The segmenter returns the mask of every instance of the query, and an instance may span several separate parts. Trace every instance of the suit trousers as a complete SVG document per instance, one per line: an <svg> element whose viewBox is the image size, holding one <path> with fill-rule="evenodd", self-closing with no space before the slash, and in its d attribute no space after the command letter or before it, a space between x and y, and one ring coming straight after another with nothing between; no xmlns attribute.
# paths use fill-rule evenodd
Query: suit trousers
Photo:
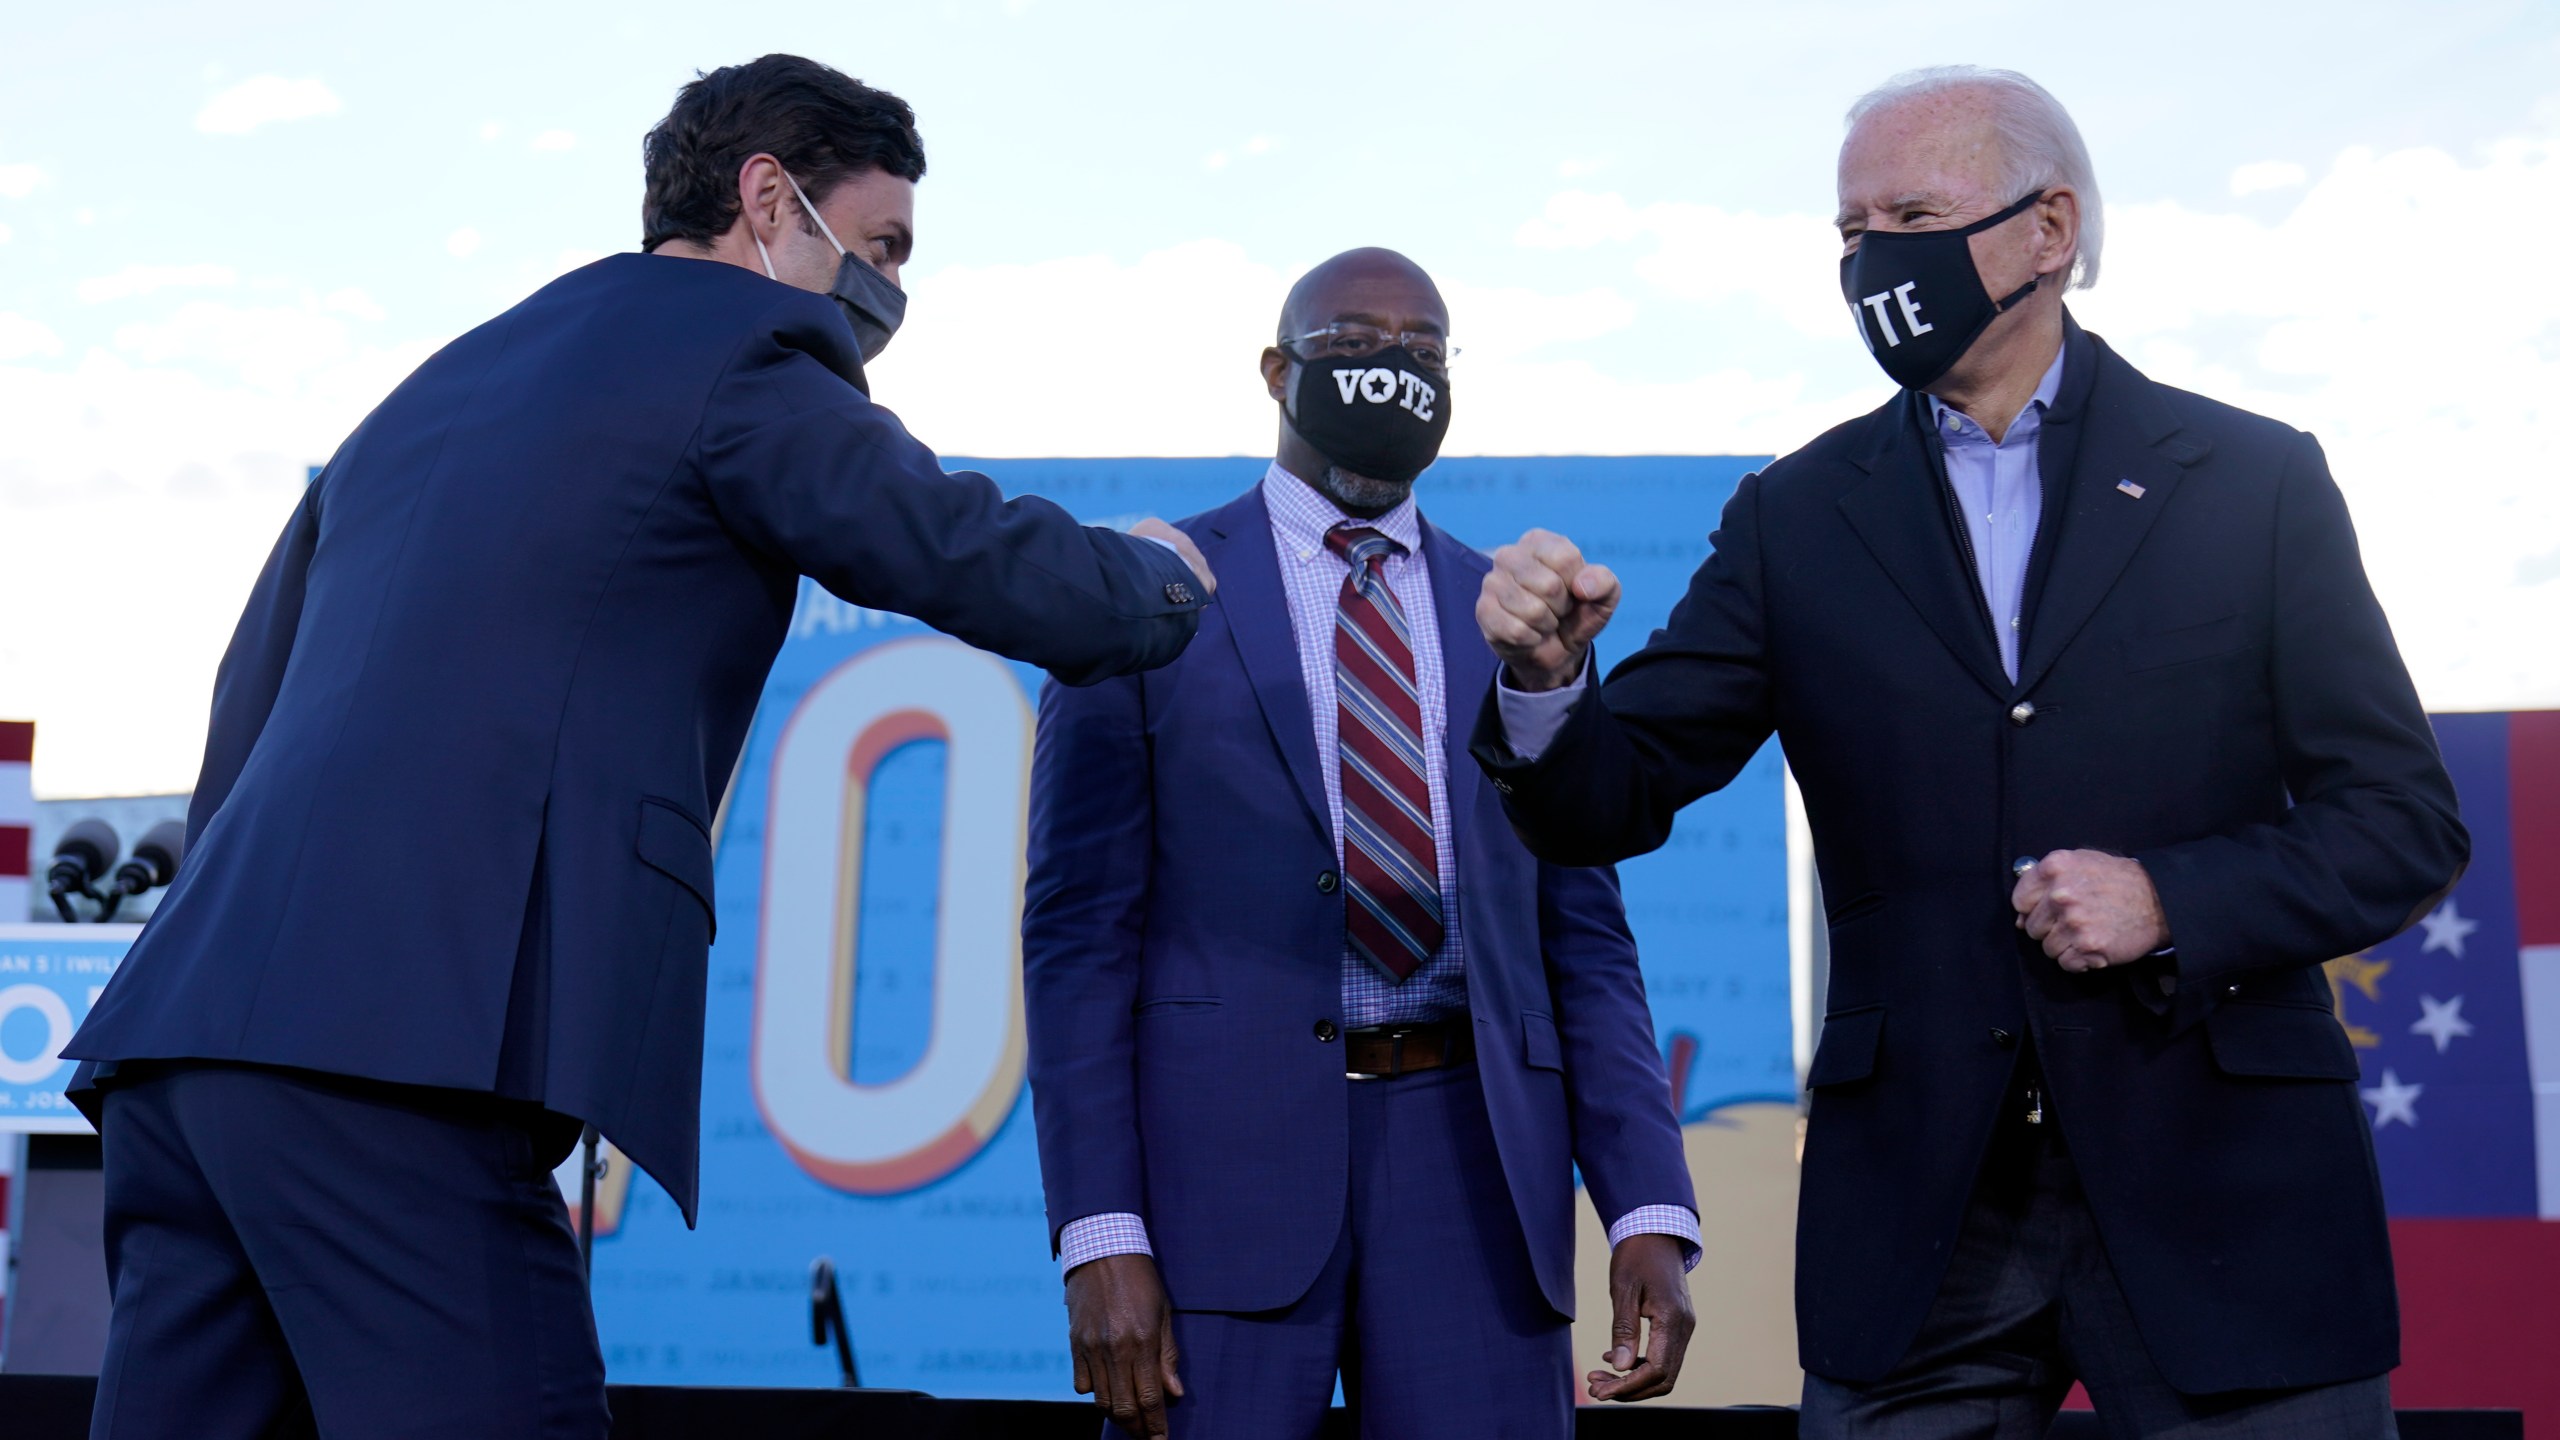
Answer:
<svg viewBox="0 0 2560 1440"><path fill-rule="evenodd" d="M2025 1123L2022 1109L2002 1121L1934 1304L1901 1364L1881 1382L1860 1385L1806 1374L1799 1433L1808 1440L2043 1440L2075 1379L2086 1386L2108 1440L2397 1440L2386 1376L2292 1390L2188 1396L2172 1388L2156 1370L2119 1286L2058 1125Z"/></svg>
<svg viewBox="0 0 2560 1440"><path fill-rule="evenodd" d="M601 1440L609 1430L602 1361L569 1216L550 1172L577 1142L578 1122L521 1101L264 1067L180 1062L122 1066L103 1097L107 1261L113 1306L91 1440L229 1440L272 1435L418 1440Z"/></svg>
<svg viewBox="0 0 2560 1440"><path fill-rule="evenodd" d="M1499 1158L1476 1066L1472 1062L1392 1079L1349 1081L1350 1171L1345 1221L1335 1249L1307 1294L1279 1310L1243 1313L1175 1310L1174 1330L1185 1393L1167 1411L1171 1440L1315 1440L1339 1379L1355 1434L1371 1440L1565 1440L1574 1430L1569 1318L1551 1308L1540 1291ZM1120 1440L1126 1433L1107 1421L1104 1435Z"/></svg>

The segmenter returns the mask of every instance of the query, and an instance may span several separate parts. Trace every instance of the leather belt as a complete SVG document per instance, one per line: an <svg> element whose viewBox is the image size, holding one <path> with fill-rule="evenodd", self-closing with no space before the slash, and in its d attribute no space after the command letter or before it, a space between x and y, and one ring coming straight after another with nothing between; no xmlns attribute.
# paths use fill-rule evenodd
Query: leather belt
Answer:
<svg viewBox="0 0 2560 1440"><path fill-rule="evenodd" d="M1471 1019L1463 1013L1440 1021L1379 1026L1344 1032L1346 1077L1355 1080L1393 1079L1406 1074L1455 1066L1474 1059L1475 1049Z"/></svg>

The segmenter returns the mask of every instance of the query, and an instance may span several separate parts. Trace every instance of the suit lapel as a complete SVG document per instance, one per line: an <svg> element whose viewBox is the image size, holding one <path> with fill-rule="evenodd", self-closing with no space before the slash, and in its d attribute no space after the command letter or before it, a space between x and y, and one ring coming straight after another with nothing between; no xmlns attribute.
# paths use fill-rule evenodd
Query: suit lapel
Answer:
<svg viewBox="0 0 2560 1440"><path fill-rule="evenodd" d="M2126 568L2159 515L2170 505L2185 468L2203 458L2210 446L2183 431L2148 381L2091 336L2097 374L2084 415L2072 473L2060 496L2062 511L2047 528L2053 539L2040 597L2030 613L2017 693L2031 692L2090 619Z"/></svg>
<svg viewBox="0 0 2560 1440"><path fill-rule="evenodd" d="M1471 782L1479 772L1467 747L1481 698L1492 684L1496 662L1477 625L1474 608L1487 567L1476 553L1426 520L1423 525L1424 552L1433 592L1446 691L1444 748L1452 844L1458 836L1471 833L1477 785Z"/></svg>
<svg viewBox="0 0 2560 1440"><path fill-rule="evenodd" d="M1869 417L1874 428L1853 462L1869 472L1868 478L1840 498L1838 507L1903 595L1972 676L1996 696L2006 697L2009 687L1995 641L1983 619L1978 582L1965 571L1962 553L1950 532L1943 486L1924 451L1928 441L1911 422L1908 396Z"/></svg>
<svg viewBox="0 0 2560 1440"><path fill-rule="evenodd" d="M1274 740L1319 832L1332 842L1330 812L1320 772L1311 711L1266 506L1258 487L1216 513L1208 527L1213 546L1203 548L1220 582L1218 604Z"/></svg>

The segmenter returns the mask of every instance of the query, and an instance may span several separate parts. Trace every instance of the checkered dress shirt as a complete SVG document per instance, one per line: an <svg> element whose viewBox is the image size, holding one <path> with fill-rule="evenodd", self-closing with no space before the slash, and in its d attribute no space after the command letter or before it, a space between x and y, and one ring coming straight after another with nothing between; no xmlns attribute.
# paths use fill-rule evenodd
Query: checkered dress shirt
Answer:
<svg viewBox="0 0 2560 1440"><path fill-rule="evenodd" d="M1421 539L1421 516L1412 497L1375 519L1355 519L1275 462L1262 484L1312 718L1337 859L1341 857L1343 818L1335 673L1335 619L1349 563L1324 544L1329 531L1349 524L1374 528L1402 548L1383 563L1384 578L1404 611L1412 644L1426 771L1446 931L1440 952L1399 984L1345 948L1340 962L1344 1029L1431 1021L1464 1011L1467 1001L1448 790L1446 675L1436 605ZM1140 1216L1116 1212L1085 1217L1066 1225L1059 1236L1063 1270L1112 1254L1153 1252ZM1694 1266L1699 1232L1697 1219L1685 1206L1639 1206L1609 1227L1612 1245L1634 1233L1667 1233L1685 1239Z"/></svg>

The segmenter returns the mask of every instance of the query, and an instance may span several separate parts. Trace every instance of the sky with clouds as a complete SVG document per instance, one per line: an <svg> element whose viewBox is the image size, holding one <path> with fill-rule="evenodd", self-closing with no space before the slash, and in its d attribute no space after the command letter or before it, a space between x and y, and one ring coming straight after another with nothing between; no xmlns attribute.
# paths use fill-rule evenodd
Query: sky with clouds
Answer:
<svg viewBox="0 0 2560 1440"><path fill-rule="evenodd" d="M1462 347L1452 454L1784 452L1887 394L1839 306L1830 175L1847 103L1896 69L1959 60L2025 69L2072 108L2093 152L2109 214L2104 281L2073 308L2149 373L2316 431L2356 512L2370 568L2428 703L2438 709L2560 706L2560 291L2505 255L2560 233L2560 8L2545 3L2032 5L2009 3L1140 5L1011 0L845 4L368 7L236 2L19 7L0 56L0 714L39 720L38 791L49 796L180 789L192 782L213 669L248 586L311 465L432 349L577 264L637 244L638 139L692 71L784 49L822 59L913 101L929 148L908 327L874 372L878 396L948 454L1268 454L1273 420L1252 365L1293 275L1357 243L1403 248L1442 280Z"/></svg>

